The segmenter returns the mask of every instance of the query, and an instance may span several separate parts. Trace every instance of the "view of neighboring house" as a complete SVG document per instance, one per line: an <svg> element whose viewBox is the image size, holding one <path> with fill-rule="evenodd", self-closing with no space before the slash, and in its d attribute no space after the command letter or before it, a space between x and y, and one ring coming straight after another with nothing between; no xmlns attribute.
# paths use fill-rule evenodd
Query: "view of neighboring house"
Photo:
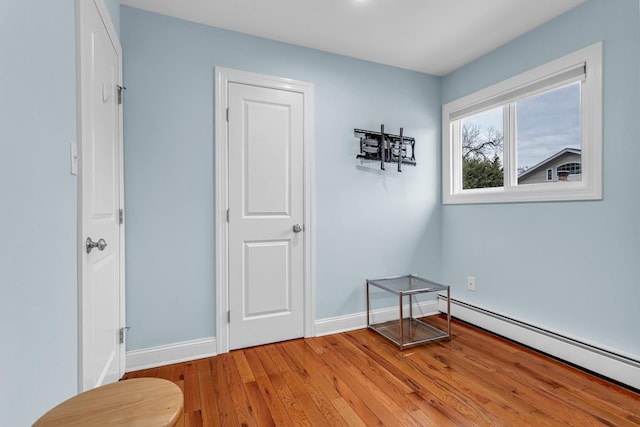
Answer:
<svg viewBox="0 0 640 427"><path fill-rule="evenodd" d="M525 170L521 171L518 177L518 184L527 184L551 182L564 181L582 181L582 176L581 149L565 148L534 166Z"/></svg>
<svg viewBox="0 0 640 427"><path fill-rule="evenodd" d="M572 387L533 361L530 352L536 349L639 391L640 387L640 195L633 177L640 153L640 0L369 1L223 0L0 0L0 77L4 102L0 104L0 196L5 206L0 217L0 331L3 336L0 426L24 427L77 393L116 375L92 362L118 361L120 370L135 372L151 367L184 385L194 379L200 400L185 398L181 424L226 422L239 425L226 402L237 400L240 413L276 424L280 415L304 422L305 410L319 420L331 406L340 412L323 424L477 424L465 415L487 417L484 424L531 425L530 416L549 414L542 424L560 424L563 416L576 425L640 423L640 397L627 390L620 400L639 408L611 420L603 416L621 401L604 397L579 407L572 393L592 384L585 378ZM443 312L514 341L531 341L506 374L481 376L459 363L460 370L476 378L470 386L452 371L448 358L491 370L508 363L489 343L463 347L476 352L463 356L461 330L453 328L452 353L439 344L403 353L375 337L361 345L343 337L303 347L278 345L276 353L250 350L257 374L245 372L247 357L227 356L240 318L289 312L294 290L303 297L303 314L290 322L310 338L367 327L366 280L411 273L450 286L451 307L424 297L415 314ZM354 129L381 129L415 138L416 166L380 170L378 163L360 165ZM462 155L463 121L476 118L481 130L495 127L492 150L486 153L501 183L484 188L464 188ZM250 108L265 113L256 123L282 132L280 153L253 142L254 158L244 161L240 155L248 144L228 144L230 132L245 137L246 129L238 120ZM244 218L274 220L282 235L230 245L245 229ZM366 378L356 365L379 360L378 349L391 364L395 376ZM264 297L249 308L239 280L248 277L251 262L252 286ZM279 180L305 190L293 210L293 186L273 196L268 182ZM416 359L437 367L418 380L407 373ZM257 99L255 91L281 96L301 107L295 114L281 101ZM215 363L192 363L186 372L162 368L180 361L205 360L215 354ZM395 314L398 301L379 297L380 316ZM271 116L284 121L309 113L309 124L278 126ZM297 356L313 358L320 369L308 377ZM123 291L116 298L106 286L90 287L92 280L119 283ZM248 183L258 200L251 209L239 189ZM112 324L107 329L87 320L86 310ZM536 379L526 385L515 368L529 370ZM88 148L116 136L119 147ZM558 396L558 406L542 407L543 397ZM98 49L111 51L108 62L92 57ZM281 283L281 292L267 292L261 283ZM108 175L90 182L90 168ZM514 390L531 399L515 405ZM472 360L476 353L486 356L486 366ZM81 229L91 216L96 230ZM348 346L349 351L334 349L334 341ZM93 167L96 158L113 167ZM252 327L241 334L262 337ZM570 249L557 244L570 236ZM434 37L413 30L433 29ZM97 113L111 115L110 126ZM92 216L83 203L96 205ZM82 131L85 122L99 129Z"/></svg>

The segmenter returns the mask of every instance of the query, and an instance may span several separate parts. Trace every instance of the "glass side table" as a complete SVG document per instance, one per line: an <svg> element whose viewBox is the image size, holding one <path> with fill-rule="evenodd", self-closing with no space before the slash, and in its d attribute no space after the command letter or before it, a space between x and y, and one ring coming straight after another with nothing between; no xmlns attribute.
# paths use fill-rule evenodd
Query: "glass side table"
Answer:
<svg viewBox="0 0 640 427"><path fill-rule="evenodd" d="M451 339L450 290L449 285L442 285L413 275L375 279L366 279L367 328L372 329L392 342L402 350L408 347L440 339ZM447 330L444 331L413 317L413 295L446 291L447 311ZM371 323L370 289L372 286L399 296L399 319L377 323ZM409 314L405 319L404 304L405 297L409 297Z"/></svg>

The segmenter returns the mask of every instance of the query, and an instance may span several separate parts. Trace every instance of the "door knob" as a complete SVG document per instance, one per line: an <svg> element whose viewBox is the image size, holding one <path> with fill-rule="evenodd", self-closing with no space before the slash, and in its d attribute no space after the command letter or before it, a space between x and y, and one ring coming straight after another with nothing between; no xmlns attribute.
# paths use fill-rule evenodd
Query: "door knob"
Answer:
<svg viewBox="0 0 640 427"><path fill-rule="evenodd" d="M296 224L294 225L293 226L293 231L294 233L298 233L302 231L303 229L302 225Z"/></svg>
<svg viewBox="0 0 640 427"><path fill-rule="evenodd" d="M93 248L98 248L98 250L102 251L106 248L107 244L105 240L101 238L97 242L93 242L91 238L89 236L86 241L86 249L87 253L91 252Z"/></svg>

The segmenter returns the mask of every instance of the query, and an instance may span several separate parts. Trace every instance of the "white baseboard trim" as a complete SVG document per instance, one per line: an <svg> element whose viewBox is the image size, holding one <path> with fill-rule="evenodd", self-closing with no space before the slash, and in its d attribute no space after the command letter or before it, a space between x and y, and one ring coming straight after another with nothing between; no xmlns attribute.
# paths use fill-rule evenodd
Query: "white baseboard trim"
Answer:
<svg viewBox="0 0 640 427"><path fill-rule="evenodd" d="M324 336L359 329L366 328L367 324L367 313L364 312L316 320L315 324L316 330L316 336ZM414 316L419 317L437 314L439 305L437 300L414 303ZM397 306L388 308L372 310L372 318L377 323L397 319L399 318ZM405 303L403 310L405 314L409 314L409 306Z"/></svg>
<svg viewBox="0 0 640 427"><path fill-rule="evenodd" d="M126 351L126 368L125 372L129 372L193 360L214 356L217 354L216 339L215 337L195 340L137 350Z"/></svg>
<svg viewBox="0 0 640 427"><path fill-rule="evenodd" d="M451 299L451 315L459 319L568 362L637 389L640 389L640 357L608 348L556 331L543 328L461 301ZM447 312L446 301L442 297L439 301L439 311Z"/></svg>

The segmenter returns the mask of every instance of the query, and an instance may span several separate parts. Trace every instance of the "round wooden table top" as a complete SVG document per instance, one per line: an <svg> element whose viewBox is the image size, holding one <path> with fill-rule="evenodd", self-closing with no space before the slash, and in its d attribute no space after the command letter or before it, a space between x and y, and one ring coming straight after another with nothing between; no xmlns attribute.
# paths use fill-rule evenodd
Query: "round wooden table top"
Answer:
<svg viewBox="0 0 640 427"><path fill-rule="evenodd" d="M96 388L82 393L65 401L42 416L33 426L49 426L174 426L182 415L184 401L181 389L175 384L167 380L156 378L138 378L121 381Z"/></svg>

